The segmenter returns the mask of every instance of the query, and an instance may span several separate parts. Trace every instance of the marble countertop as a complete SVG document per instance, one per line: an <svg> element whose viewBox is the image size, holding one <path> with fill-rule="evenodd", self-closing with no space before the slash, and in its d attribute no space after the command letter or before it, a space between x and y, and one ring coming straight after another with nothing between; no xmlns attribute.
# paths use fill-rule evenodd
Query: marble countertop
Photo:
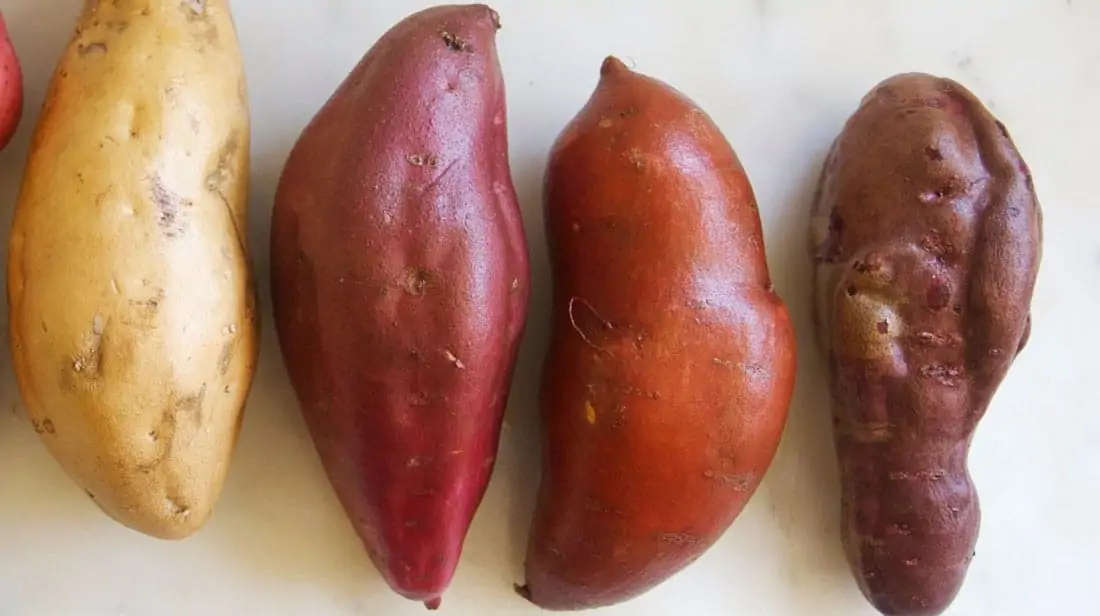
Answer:
<svg viewBox="0 0 1100 616"><path fill-rule="evenodd" d="M699 614L854 616L874 613L860 596L844 561L838 537L838 490L822 367L812 343L808 263L804 251L810 195L827 147L870 86L895 72L918 70L953 77L972 89L1007 125L1032 170L1044 211L1045 255L1033 304L1034 334L995 399L973 442L971 468L983 506L982 531L967 583L950 613L956 615L1086 614L1100 604L1100 537L1094 520L1100 503L1100 423L1094 350L1100 348L1100 330L1087 319L1100 303L1100 210L1092 193L1100 131L1100 2L1093 0L950 1L664 0L497 0L504 27L497 37L508 86L511 157L533 253L534 295L529 326L492 484L471 530L462 561L441 613L476 616L538 614L515 595L538 474L535 384L547 333L549 271L541 225L540 182L551 141L590 95L602 58L611 52L686 92L714 117L738 151L758 194L774 281L794 315L800 351L797 391L780 453L758 492L732 529L698 562L643 598L602 613L623 616ZM391 594L369 564L322 473L285 376L269 318L267 245L271 204L277 176L298 131L383 30L425 4L408 0L233 0L249 80L253 121L251 234L265 312L262 359L227 485L210 524L190 540L173 543L145 538L108 520L58 469L24 418L6 347L0 359L0 616L415 615L424 610ZM48 80L79 10L80 0L0 0L26 75L26 115L12 146L0 155L0 218L6 235L30 137Z"/></svg>

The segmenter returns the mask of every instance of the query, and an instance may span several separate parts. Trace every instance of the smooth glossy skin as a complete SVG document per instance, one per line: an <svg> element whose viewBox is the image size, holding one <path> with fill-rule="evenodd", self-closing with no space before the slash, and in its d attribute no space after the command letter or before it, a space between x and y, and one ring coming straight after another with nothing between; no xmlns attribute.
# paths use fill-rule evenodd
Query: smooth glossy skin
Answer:
<svg viewBox="0 0 1100 616"><path fill-rule="evenodd" d="M741 163L712 120L690 100L666 84L631 71L614 57L606 59L595 94L555 143L545 181L546 223L554 282L551 348L545 362L541 398L545 434L543 479L527 555L525 596L544 609L571 610L618 604L649 590L699 557L735 520L772 461L787 415L794 381L795 343L786 308L771 287L755 198Z"/></svg>
<svg viewBox="0 0 1100 616"><path fill-rule="evenodd" d="M6 148L17 129L22 116L24 99L22 74L18 57L11 40L2 13L0 13L0 150Z"/></svg>
<svg viewBox="0 0 1100 616"><path fill-rule="evenodd" d="M816 264L815 297L818 331L827 356L832 388L835 435L842 476L843 538L851 566L865 595L882 614L914 616L943 613L959 591L974 552L980 518L978 498L966 467L972 435L1030 331L1029 307L1041 255L1041 213L1028 170L1005 129L968 90L953 81L922 74L902 74L882 82L865 99L831 149L813 207L811 248Z"/></svg>
<svg viewBox="0 0 1100 616"><path fill-rule="evenodd" d="M223 0L182 3L164 0L88 1L51 82L34 135L10 235L7 281L13 366L32 423L53 456L98 506L117 521L151 536L175 540L192 535L208 520L227 474L256 365L259 332L247 237L250 126L245 77L228 4Z"/></svg>
<svg viewBox="0 0 1100 616"><path fill-rule="evenodd" d="M372 559L395 591L436 608L456 568L469 524L490 478L529 296L527 248L507 157L505 93L494 41L498 16L485 5L435 7L408 17L380 39L303 132L287 163L276 195L271 246L273 301L281 348L309 429L333 486Z"/></svg>

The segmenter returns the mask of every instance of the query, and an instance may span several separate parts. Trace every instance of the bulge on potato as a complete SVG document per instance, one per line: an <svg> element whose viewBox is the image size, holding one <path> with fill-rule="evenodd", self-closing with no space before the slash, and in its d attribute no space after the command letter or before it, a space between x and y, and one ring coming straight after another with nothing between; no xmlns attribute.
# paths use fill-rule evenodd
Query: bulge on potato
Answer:
<svg viewBox="0 0 1100 616"><path fill-rule="evenodd" d="M254 288L246 240L249 151L249 115L242 63L228 4L223 0L88 0L54 75L35 132L11 231L8 265L9 330L15 373L33 425L62 467L109 516L136 530L159 538L184 538L207 521L225 479L256 362L258 335Z"/></svg>

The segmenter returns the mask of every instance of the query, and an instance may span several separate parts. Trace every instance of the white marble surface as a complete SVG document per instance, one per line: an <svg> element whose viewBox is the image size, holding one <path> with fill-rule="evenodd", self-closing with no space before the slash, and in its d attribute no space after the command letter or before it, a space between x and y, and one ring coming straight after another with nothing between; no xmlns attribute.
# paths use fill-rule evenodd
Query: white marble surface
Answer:
<svg viewBox="0 0 1100 616"><path fill-rule="evenodd" d="M967 584L950 613L960 615L1096 614L1100 603L1100 538L1095 521L1100 499L1100 413L1094 350L1100 348L1100 329L1090 320L1100 303L1100 222L1095 155L1100 143L1100 0L856 0L824 2L805 0L497 0L504 26L498 42L508 85L514 174L527 218L536 281L531 322L491 488L474 524L443 614L487 616L537 614L515 595L538 470L534 391L536 369L546 342L548 272L540 219L539 182L551 140L591 93L603 55L615 53L685 91L713 115L737 148L759 194L774 280L795 316L801 349L797 394L780 453L760 490L733 528L696 564L645 597L603 613L624 616L699 614L856 616L873 613L860 597L843 561L838 539L838 490L820 362L813 352L807 297L810 270L803 252L809 193L824 151L868 87L892 73L917 69L956 77L978 93L1007 124L1033 171L1045 212L1045 254L1034 304L1034 334L977 432L971 464L984 509L983 529ZM60 472L24 419L5 347L0 358L0 616L300 615L414 615L424 611L390 594L370 566L327 485L294 403L277 350L267 302L267 242L272 191L290 145L307 120L375 39L402 16L426 5L412 0L233 0L250 82L253 119L253 215L250 228L265 306L263 356L231 474L215 515L201 533L182 543L159 542L126 530L107 518ZM79 9L80 0L0 0L24 66L28 109L15 143L0 156L0 221L6 234L30 135L46 85Z"/></svg>

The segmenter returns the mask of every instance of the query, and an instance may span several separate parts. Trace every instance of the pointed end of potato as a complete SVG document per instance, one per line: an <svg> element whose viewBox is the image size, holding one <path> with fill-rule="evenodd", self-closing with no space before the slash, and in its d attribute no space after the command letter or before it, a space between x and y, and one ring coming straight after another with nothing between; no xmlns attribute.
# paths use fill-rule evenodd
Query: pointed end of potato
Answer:
<svg viewBox="0 0 1100 616"><path fill-rule="evenodd" d="M631 69L623 62L618 58L614 56L609 56L605 58L600 71L601 77L605 77L632 72Z"/></svg>
<svg viewBox="0 0 1100 616"><path fill-rule="evenodd" d="M433 611L438 610L441 606L441 597L438 597L425 601L424 604L428 611Z"/></svg>
<svg viewBox="0 0 1100 616"><path fill-rule="evenodd" d="M515 592L521 597L527 601L531 601L531 596L529 588L525 585L514 584L514 588Z"/></svg>

